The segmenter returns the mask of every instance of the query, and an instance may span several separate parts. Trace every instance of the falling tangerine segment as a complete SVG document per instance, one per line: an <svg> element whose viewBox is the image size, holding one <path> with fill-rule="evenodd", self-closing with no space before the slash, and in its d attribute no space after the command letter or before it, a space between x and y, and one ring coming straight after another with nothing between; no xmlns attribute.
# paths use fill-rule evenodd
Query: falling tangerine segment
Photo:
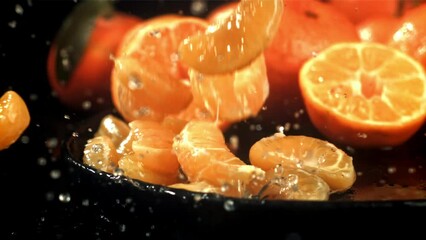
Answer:
<svg viewBox="0 0 426 240"><path fill-rule="evenodd" d="M256 116L263 106L265 101L269 94L269 86L263 54L262 54L249 65L241 69L231 73L211 75L202 74L192 69L189 70L190 79L194 101L197 105L206 109L215 118L227 122L235 122L243 120L253 116Z"/></svg>
<svg viewBox="0 0 426 240"><path fill-rule="evenodd" d="M114 104L118 111L127 121L140 120L154 120L161 121L164 116L171 114L177 114L188 106L192 100L192 96L188 79L187 68L182 65L178 57L177 51L180 43L183 39L200 31L204 31L208 24L202 19L191 17L187 17L166 15L149 20L138 25L126 34L117 54L114 59L114 65L112 73L111 86L111 92Z"/></svg>
<svg viewBox="0 0 426 240"><path fill-rule="evenodd" d="M200 73L209 74L215 74L231 72L246 66L261 54L276 34L281 18L283 10L283 5L282 0L241 0L236 9L229 16L211 24L207 29L204 34L196 34L189 37L183 41L179 48L179 55L183 62Z"/></svg>
<svg viewBox="0 0 426 240"><path fill-rule="evenodd" d="M28 126L30 122L30 114L26 104L19 94L12 90L6 92L1 96L0 101L0 150L8 148L11 145L18 139Z"/></svg>
<svg viewBox="0 0 426 240"><path fill-rule="evenodd" d="M257 167L251 165L247 165L229 150L225 142L224 137L220 129L213 122L205 121L190 121L185 127L180 134L175 137L173 145L173 149L176 154L181 167L190 182L200 182L204 181L214 186L224 189L224 195L228 191L233 191L237 190L241 197L244 195L244 189L255 180L264 177L264 171Z"/></svg>
<svg viewBox="0 0 426 240"><path fill-rule="evenodd" d="M280 133L277 133L271 136L262 138L251 147L249 153L250 163L266 171L274 168L278 165L284 167L299 168L316 175L322 178L330 187L331 191L343 191L348 189L354 184L356 177L352 157L348 156L345 152L328 142L316 138L305 136L286 136Z"/></svg>
<svg viewBox="0 0 426 240"><path fill-rule="evenodd" d="M334 45L322 52L315 58L306 62L300 72L299 83L301 87L302 94L309 116L316 127L331 140L356 147L377 147L396 146L408 140L424 123L426 116L426 76L421 64L402 52L387 46L375 43L343 43Z"/></svg>

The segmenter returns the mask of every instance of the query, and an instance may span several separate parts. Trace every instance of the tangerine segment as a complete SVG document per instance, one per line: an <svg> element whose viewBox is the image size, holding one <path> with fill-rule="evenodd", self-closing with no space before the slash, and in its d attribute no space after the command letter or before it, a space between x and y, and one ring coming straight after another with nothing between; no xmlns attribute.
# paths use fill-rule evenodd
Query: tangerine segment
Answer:
<svg viewBox="0 0 426 240"><path fill-rule="evenodd" d="M352 157L348 156L346 153L329 142L306 136L286 136L280 133L277 133L271 136L262 138L251 147L249 153L250 163L266 171L273 169L278 165L282 166L284 169L288 167L299 168L321 177L330 187L331 191L343 191L349 189L355 181L356 177L354 167L352 161Z"/></svg>
<svg viewBox="0 0 426 240"><path fill-rule="evenodd" d="M168 16L155 18L138 25L127 34L124 39L114 60L115 63L112 71L111 90L114 104L122 116L129 122L134 120L141 119L156 120L160 121L166 115L173 114L177 114L188 106L192 99L188 78L187 69L182 66L178 58L177 51L179 43L188 36L200 31L204 31L207 27L207 23L201 19L190 17Z"/></svg>
<svg viewBox="0 0 426 240"><path fill-rule="evenodd" d="M85 146L83 153L83 162L89 166L99 170L107 172L112 173L117 166L118 161L120 157L118 153L116 152L116 148L112 140L107 136L98 136L88 140Z"/></svg>
<svg viewBox="0 0 426 240"><path fill-rule="evenodd" d="M259 198L262 199L285 200L313 200L320 201L329 199L330 192L330 188L324 180L318 176L302 169L297 168L285 167L279 165L273 169L266 171L266 179L268 179L268 183L263 186L259 193Z"/></svg>
<svg viewBox="0 0 426 240"><path fill-rule="evenodd" d="M108 114L102 118L101 122L96 133L95 132L95 137L100 136L105 136L109 137L116 148L118 148L119 147L121 142L127 137L130 131L130 128L127 123L126 123L117 117L111 114Z"/></svg>
<svg viewBox="0 0 426 240"><path fill-rule="evenodd" d="M257 115L261 109L269 93L269 85L266 70L266 66L262 53L256 60L246 67L234 72L225 74L210 75L199 73L192 69L189 72L194 100L197 105L207 109L214 118L227 122L236 122Z"/></svg>
<svg viewBox="0 0 426 240"><path fill-rule="evenodd" d="M220 19L208 27L204 34L196 34L189 37L183 41L179 48L179 56L187 65L201 73L208 74L216 74L232 72L246 66L262 53L263 51L271 41L277 31L280 22L283 9L283 5L282 0L241 0L235 11L226 18Z"/></svg>
<svg viewBox="0 0 426 240"><path fill-rule="evenodd" d="M204 181L216 187L225 187L241 189L250 184L253 180L263 177L264 171L257 167L246 164L232 153L228 148L225 142L224 137L220 129L213 122L201 121L190 121L185 127L180 134L176 136L173 144L173 148L178 158L181 168L188 178L190 182L195 182Z"/></svg>
<svg viewBox="0 0 426 240"><path fill-rule="evenodd" d="M171 130L164 127L161 123L150 121L135 120L135 121L129 123L130 129L131 129L132 141L126 144L131 145L131 154L135 154L134 161L140 161L144 168L152 170L161 174L177 174L179 167L176 155L172 151L173 139L175 135Z"/></svg>
<svg viewBox="0 0 426 240"><path fill-rule="evenodd" d="M30 114L26 104L19 94L11 90L6 92L1 96L0 101L0 150L8 148L12 144L20 137L23 132L28 126L30 122Z"/></svg>
<svg viewBox="0 0 426 240"><path fill-rule="evenodd" d="M300 72L299 83L303 98L310 118L315 126L326 136L333 141L357 147L376 147L395 146L401 144L410 138L424 123L426 116L426 76L421 64L400 51L381 44L363 42L365 43L342 43L333 45L305 63Z"/></svg>
<svg viewBox="0 0 426 240"><path fill-rule="evenodd" d="M122 157L118 162L118 165L121 170L123 170L125 176L134 179L154 184L169 185L179 182L178 173L168 174L163 174L153 170L149 169L144 166L143 159L141 155L133 153Z"/></svg>

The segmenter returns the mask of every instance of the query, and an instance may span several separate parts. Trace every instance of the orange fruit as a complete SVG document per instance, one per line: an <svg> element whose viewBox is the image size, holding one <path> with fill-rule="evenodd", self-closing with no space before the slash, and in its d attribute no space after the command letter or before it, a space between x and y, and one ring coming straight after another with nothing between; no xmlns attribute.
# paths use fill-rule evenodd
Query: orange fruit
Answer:
<svg viewBox="0 0 426 240"><path fill-rule="evenodd" d="M414 8L418 6L422 0L318 0L327 3L334 7L347 16L352 22L357 23L372 17L396 17L400 16L410 9Z"/></svg>
<svg viewBox="0 0 426 240"><path fill-rule="evenodd" d="M300 72L299 82L309 117L317 129L334 142L349 145L355 147L383 147L400 145L409 139L424 123L426 116L426 76L421 64L408 55L394 48L376 43L360 42L358 43L344 43L336 44L323 51L316 57L305 63Z"/></svg>
<svg viewBox="0 0 426 240"><path fill-rule="evenodd" d="M306 136L286 136L280 132L275 134L261 139L251 146L249 153L250 163L266 171L273 169L278 166L285 170L288 168L299 168L322 178L329 186L332 191L343 191L349 189L355 181L356 177L352 158L343 151L331 143L320 139Z"/></svg>
<svg viewBox="0 0 426 240"><path fill-rule="evenodd" d="M173 144L173 148L182 169L190 182L199 182L203 181L216 187L224 189L224 195L227 192L233 192L237 195L244 196L246 187L253 181L258 178L262 178L264 173L260 168L251 165L247 165L230 151L227 146L223 135L220 129L213 122L205 121L190 121L181 132L180 134L175 137Z"/></svg>
<svg viewBox="0 0 426 240"><path fill-rule="evenodd" d="M366 19L358 24L356 26L360 40L365 41L382 43L386 44L389 39L395 31L396 25L399 21L398 18L388 17L373 17Z"/></svg>
<svg viewBox="0 0 426 240"><path fill-rule="evenodd" d="M423 4L415 8L407 11L406 11L395 27L395 30L388 40L387 45L391 46L400 50L408 54L421 63L426 70L426 4Z"/></svg>
<svg viewBox="0 0 426 240"><path fill-rule="evenodd" d="M263 106L266 99L269 93L269 86L263 53L249 65L232 73L224 74L208 75L197 72L192 69L188 70L195 104L204 108L215 118L224 122L237 122L257 115Z"/></svg>
<svg viewBox="0 0 426 240"><path fill-rule="evenodd" d="M178 46L183 39L189 36L206 29L207 23L202 19L191 17L186 17L171 15L164 15L146 21L135 27L126 34L118 50L117 55L114 60L115 64L112 71L111 90L114 105L118 111L127 121L131 121L139 119L145 119L161 121L166 115L179 113L189 105L192 99L186 67L182 65L177 54Z"/></svg>
<svg viewBox="0 0 426 240"><path fill-rule="evenodd" d="M267 110L263 113L266 117L281 120L286 117L293 117L294 112L298 111L303 107L298 82L298 74L301 67L305 61L315 56L323 50L336 42L359 41L355 26L345 15L329 5L313 0L285 0L285 9L281 19L277 33L270 44L264 51L270 87L270 93L266 102Z"/></svg>
<svg viewBox="0 0 426 240"><path fill-rule="evenodd" d="M183 41L179 48L179 55L183 62L200 73L209 74L221 74L231 72L244 67L248 65L263 52L274 36L278 28L283 9L283 5L282 0L241 0L235 10L227 17L209 25L204 34L196 34Z"/></svg>
<svg viewBox="0 0 426 240"><path fill-rule="evenodd" d="M0 150L8 148L11 145L18 139L28 126L30 122L30 114L26 104L19 94L12 90L9 90L2 95L0 99Z"/></svg>

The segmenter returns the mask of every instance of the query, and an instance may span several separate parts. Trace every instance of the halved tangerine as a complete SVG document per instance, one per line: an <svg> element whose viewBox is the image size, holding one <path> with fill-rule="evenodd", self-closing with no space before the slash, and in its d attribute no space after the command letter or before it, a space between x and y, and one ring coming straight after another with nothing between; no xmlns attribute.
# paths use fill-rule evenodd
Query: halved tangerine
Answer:
<svg viewBox="0 0 426 240"><path fill-rule="evenodd" d="M114 59L115 64L112 72L111 91L114 105L122 116L128 121L145 119L161 121L166 115L177 114L188 106L192 100L187 68L181 64L177 53L179 45L184 38L206 29L207 24L204 20L199 18L174 15L164 15L146 21L135 27L127 33L122 42L117 55Z"/></svg>
<svg viewBox="0 0 426 240"><path fill-rule="evenodd" d="M17 140L28 126L30 122L30 114L26 104L19 94L13 90L9 90L2 95L0 99L0 150L8 148L11 145Z"/></svg>
<svg viewBox="0 0 426 240"><path fill-rule="evenodd" d="M391 47L376 43L360 42L356 43L341 43L333 45L305 63L300 71L299 80L300 87L309 117L318 130L334 142L349 145L355 147L384 147L400 145L406 141L419 130L426 118L426 76L421 64L406 54Z"/></svg>

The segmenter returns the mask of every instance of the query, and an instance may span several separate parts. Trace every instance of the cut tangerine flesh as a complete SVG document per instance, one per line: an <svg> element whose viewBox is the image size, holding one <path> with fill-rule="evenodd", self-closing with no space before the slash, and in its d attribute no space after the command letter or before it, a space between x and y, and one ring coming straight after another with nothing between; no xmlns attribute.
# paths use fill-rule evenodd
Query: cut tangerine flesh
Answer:
<svg viewBox="0 0 426 240"><path fill-rule="evenodd" d="M251 164L259 167L266 171L274 168L278 165L284 167L299 168L316 175L322 178L330 187L331 191L343 191L349 189L355 181L356 176L352 160L352 158L343 151L332 144L326 141L311 137L305 136L286 136L280 133L277 133L271 136L262 138L250 147L249 156Z"/></svg>
<svg viewBox="0 0 426 240"><path fill-rule="evenodd" d="M255 179L263 177L264 172L260 168L246 164L232 153L228 148L225 142L224 137L221 131L214 123L205 121L190 121L185 127L180 134L176 136L173 144L173 148L176 154L181 167L190 182L197 182L204 181L212 185L220 188L239 189L243 189Z"/></svg>
<svg viewBox="0 0 426 240"><path fill-rule="evenodd" d="M249 65L232 73L212 75L205 75L190 68L189 73L194 101L197 105L202 107L209 111L212 116L217 119L226 122L236 122L251 117L256 116L263 106L269 94L269 86L263 54L261 54L258 58Z"/></svg>
<svg viewBox="0 0 426 240"><path fill-rule="evenodd" d="M303 97L309 116L314 124L325 136L336 142L357 147L377 147L396 146L408 140L424 123L426 116L426 75L421 65L406 54L387 46L375 43L342 43L334 45L320 53L317 57L306 62L300 71L299 82Z"/></svg>
<svg viewBox="0 0 426 240"><path fill-rule="evenodd" d="M178 174L179 164L176 156L172 151L173 139L175 135L171 130L166 128L161 123L150 121L136 120L129 123L132 137L131 146L132 152L136 157L132 158L141 162L144 168L152 170L161 174Z"/></svg>
<svg viewBox="0 0 426 240"><path fill-rule="evenodd" d="M192 95L190 89L188 76L186 67L182 66L177 54L178 45L186 37L206 29L207 24L204 20L192 17L171 16L167 15L144 22L132 29L125 37L114 60L115 63L112 71L111 90L113 101L115 106L120 113L127 121L140 120L144 119L161 121L165 115L176 114L186 108L192 100Z"/></svg>
<svg viewBox="0 0 426 240"><path fill-rule="evenodd" d="M11 90L6 92L1 96L0 101L0 150L8 148L11 145L17 140L28 126L30 122L30 114L26 104L19 94Z"/></svg>
<svg viewBox="0 0 426 240"><path fill-rule="evenodd" d="M119 159L119 155L116 151L116 147L114 145L113 141L108 136L102 135L104 136L98 136L88 140L85 146L83 153L83 162L89 166L99 170L107 172L112 173L116 167Z"/></svg>
<svg viewBox="0 0 426 240"><path fill-rule="evenodd" d="M274 36L278 28L283 9L283 5L282 0L241 0L234 12L227 17L219 20L209 26L204 34L196 34L184 40L179 48L179 55L183 62L200 73L209 74L216 74L232 72L246 66L262 53Z"/></svg>
<svg viewBox="0 0 426 240"><path fill-rule="evenodd" d="M267 182L260 190L258 196L260 199L283 200L316 200L314 201L329 200L330 188L326 182L320 177L302 169L289 167L285 167L278 165L273 169L266 171L266 178Z"/></svg>
<svg viewBox="0 0 426 240"><path fill-rule="evenodd" d="M174 184L179 182L178 173L168 174L163 174L145 167L141 160L143 160L140 155L134 153L124 156L118 161L119 169L123 170L125 176L130 178L135 179L149 183L165 185L169 185Z"/></svg>
<svg viewBox="0 0 426 240"><path fill-rule="evenodd" d="M102 118L101 122L96 133L95 132L95 137L98 136L105 136L109 137L116 148L118 148L120 144L128 135L130 131L130 129L127 123L111 114L108 114Z"/></svg>

